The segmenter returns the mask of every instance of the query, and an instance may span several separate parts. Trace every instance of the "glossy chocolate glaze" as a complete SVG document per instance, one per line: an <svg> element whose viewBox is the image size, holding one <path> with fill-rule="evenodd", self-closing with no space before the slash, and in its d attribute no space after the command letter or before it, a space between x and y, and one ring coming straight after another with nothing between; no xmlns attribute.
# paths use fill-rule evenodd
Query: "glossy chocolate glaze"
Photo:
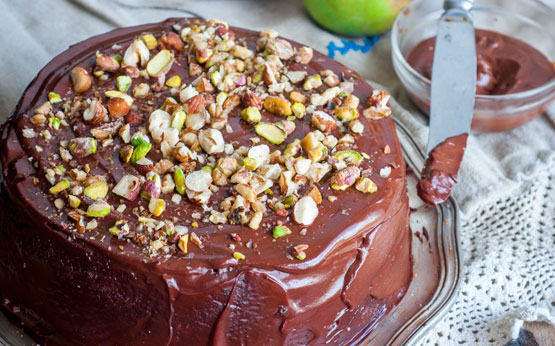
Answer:
<svg viewBox="0 0 555 346"><path fill-rule="evenodd" d="M536 88L552 80L555 76L555 69L550 61L540 52L528 44L515 38L493 31L476 29L477 76L476 93L486 95L500 95L516 93ZM415 70L430 80L431 75L435 42L435 38L433 37L418 43L408 54L407 61Z"/></svg>
<svg viewBox="0 0 555 346"><path fill-rule="evenodd" d="M434 205L444 202L449 196L453 187L457 181L457 176L466 146L468 134L462 134L457 136L448 138L443 142L434 147L426 160L425 165L417 185L418 196L425 202Z"/></svg>
<svg viewBox="0 0 555 346"><path fill-rule="evenodd" d="M98 232L79 234L69 231L67 216L54 214L53 197L47 192L49 185L44 176L47 154L58 150L54 140L39 156L34 149L36 139L23 138L21 132L34 108L44 102L49 91L55 91L64 97L72 94L68 73L76 65L93 66L95 51L111 52L110 47L117 42L125 48L142 32L159 33L177 23L184 24L185 19L169 19L165 22L115 30L75 45L51 61L29 86L11 117L2 127L1 164L0 295L4 296L4 304L13 311L48 344L94 345L153 345L261 345L314 345L325 344L348 345L371 327L401 300L412 276L408 222L408 202L405 189L405 168L393 122L390 118L372 121L362 118L367 134L357 141L358 149L369 154L373 168L394 167L388 179L375 174L371 177L379 188L377 193L366 195L351 189L337 194L337 202L321 204L319 216L303 237L300 226L291 225L293 233L284 240L274 240L265 227L255 231L242 226L202 224L194 231L203 238L203 248L191 247L188 254L175 254L168 258L148 258L136 244L105 235L107 226L122 218L131 218L131 213L113 213L99 222ZM111 182L119 180L130 168L121 164L117 152L101 148L95 157L82 159L81 163L90 162L94 174L106 174ZM373 90L353 72L316 51L312 63L297 67L307 69L310 74L326 69L355 78L355 95L364 100ZM244 244L251 239L257 248L241 250L247 258L240 262L234 260L228 247L231 232L239 234ZM166 217L187 218L200 207L185 200L178 206L167 201ZM253 130L231 115L229 122L235 132L224 137L243 143L255 134ZM307 261L291 261L283 255L300 242L310 244ZM234 32L254 47L257 33L234 28ZM177 60L170 72L187 76L186 62ZM62 135L68 139L82 135L79 126L63 129ZM320 184L324 201L330 193L329 179ZM308 128L307 123L298 126L292 138L301 137ZM272 225L278 216L271 216L264 221ZM388 144L392 152L385 156L382 150ZM109 79L104 87L112 88L115 82ZM112 196L108 201L114 204L118 201ZM29 157L40 164L35 168Z"/></svg>

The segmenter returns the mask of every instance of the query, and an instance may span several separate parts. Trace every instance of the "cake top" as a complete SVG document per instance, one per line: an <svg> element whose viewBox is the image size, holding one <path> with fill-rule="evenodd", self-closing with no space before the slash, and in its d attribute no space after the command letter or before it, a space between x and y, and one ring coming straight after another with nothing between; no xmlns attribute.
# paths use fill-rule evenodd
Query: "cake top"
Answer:
<svg viewBox="0 0 555 346"><path fill-rule="evenodd" d="M150 258L180 256L201 258L215 252L227 253L230 261L242 262L252 253L262 256L259 242L278 249L282 257L295 261L309 260L312 244L320 235L315 230L339 213L347 219L354 210L372 223L371 208L361 214L358 209L381 203L391 190L387 185L393 179L404 183L404 169L400 169L400 151L390 123L386 129L379 125L391 113L386 92L371 89L358 75L309 48L281 38L272 29L256 33L232 28L220 21L182 20L158 29L140 33L127 42L106 47L77 63L41 96L49 101L39 103L23 117L19 127L31 162L42 174L32 177L34 185L41 186L50 203L42 211L69 231L94 239L112 238L122 252L126 243L134 243ZM320 243L317 255L326 246Z"/></svg>

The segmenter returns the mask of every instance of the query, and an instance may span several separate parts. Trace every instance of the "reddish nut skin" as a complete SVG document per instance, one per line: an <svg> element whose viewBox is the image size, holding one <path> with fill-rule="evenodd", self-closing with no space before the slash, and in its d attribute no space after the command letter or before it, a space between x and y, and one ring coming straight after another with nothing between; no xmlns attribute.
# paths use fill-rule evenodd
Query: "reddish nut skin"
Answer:
<svg viewBox="0 0 555 346"><path fill-rule="evenodd" d="M144 185L144 189L146 193L151 197L149 198L159 198L161 193L161 187L152 180L147 180Z"/></svg>
<svg viewBox="0 0 555 346"><path fill-rule="evenodd" d="M162 36L160 37L159 42L160 45L162 49L168 49L176 51L181 51L183 48L183 42L180 37L176 33L172 32L164 32Z"/></svg>
<svg viewBox="0 0 555 346"><path fill-rule="evenodd" d="M207 93L203 94L205 105L209 105L212 104L216 102L216 98L214 94L210 94Z"/></svg>
<svg viewBox="0 0 555 346"><path fill-rule="evenodd" d="M119 63L116 60L109 56L105 54L98 54L96 58L96 66L98 66L101 70L113 73L117 71L119 67Z"/></svg>
<svg viewBox="0 0 555 346"><path fill-rule="evenodd" d="M221 26L216 30L216 34L220 36L223 36L227 34L230 39L232 39L235 37L235 33L232 31L228 29L223 26Z"/></svg>
<svg viewBox="0 0 555 346"><path fill-rule="evenodd" d="M225 101L222 107L222 108L225 113L229 113L236 107L240 105L241 101L240 96L236 94L229 96Z"/></svg>
<svg viewBox="0 0 555 346"><path fill-rule="evenodd" d="M130 109L130 105L123 98L119 98L115 97L117 98L111 98L107 103L107 105L108 111L111 117L115 118L119 118L129 113Z"/></svg>
<svg viewBox="0 0 555 346"><path fill-rule="evenodd" d="M132 78L136 78L140 77L140 70L135 67L131 66L127 66L123 68L122 69L123 73Z"/></svg>
<svg viewBox="0 0 555 346"><path fill-rule="evenodd" d="M193 114L199 113L204 109L205 105L205 100L203 96L204 95L197 95L185 101L188 108L187 107L187 112Z"/></svg>
<svg viewBox="0 0 555 346"><path fill-rule="evenodd" d="M298 52L298 53L295 57L295 61L302 64L307 64L312 60L313 54L313 49L308 47L301 47Z"/></svg>
<svg viewBox="0 0 555 346"><path fill-rule="evenodd" d="M384 91L380 90L379 89L377 93L372 93L367 97L366 102L368 106L372 106L376 107L380 104L382 100L388 96L390 96Z"/></svg>
<svg viewBox="0 0 555 346"><path fill-rule="evenodd" d="M275 211L276 215L284 217L288 215L288 214L287 210L283 209L278 209Z"/></svg>
<svg viewBox="0 0 555 346"><path fill-rule="evenodd" d="M131 125L137 125L143 123L144 119L143 117L133 112L130 112L125 115L125 122Z"/></svg>
<svg viewBox="0 0 555 346"><path fill-rule="evenodd" d="M70 76L72 81L74 92L78 94L82 93L86 91L91 87L92 83L91 77L87 71L82 67L78 66L71 69Z"/></svg>
<svg viewBox="0 0 555 346"><path fill-rule="evenodd" d="M355 182L360 176L360 169L355 166L350 166L339 171L331 178L330 183L335 184L339 186L352 186Z"/></svg>
<svg viewBox="0 0 555 346"><path fill-rule="evenodd" d="M149 162L144 164L141 162L137 162L135 166L138 171L143 175L145 175L149 172L153 170L153 166L152 162Z"/></svg>
<svg viewBox="0 0 555 346"><path fill-rule="evenodd" d="M245 108L250 107L255 107L261 110L263 106L263 104L260 98L254 93L250 91L247 91L247 92L243 94L242 100L241 100L243 105Z"/></svg>

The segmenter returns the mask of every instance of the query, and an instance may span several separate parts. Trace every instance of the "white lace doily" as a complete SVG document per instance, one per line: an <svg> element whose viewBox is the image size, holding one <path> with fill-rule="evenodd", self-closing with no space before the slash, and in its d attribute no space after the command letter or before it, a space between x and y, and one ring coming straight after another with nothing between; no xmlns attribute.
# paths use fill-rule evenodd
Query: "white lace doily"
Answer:
<svg viewBox="0 0 555 346"><path fill-rule="evenodd" d="M553 313L555 301L555 180L553 172L545 172L527 186L524 193L501 200L479 209L472 217L464 222L460 236L464 267L460 293L451 311L428 334L422 345L502 345L511 340L511 326L518 315L518 311L524 307L545 307Z"/></svg>

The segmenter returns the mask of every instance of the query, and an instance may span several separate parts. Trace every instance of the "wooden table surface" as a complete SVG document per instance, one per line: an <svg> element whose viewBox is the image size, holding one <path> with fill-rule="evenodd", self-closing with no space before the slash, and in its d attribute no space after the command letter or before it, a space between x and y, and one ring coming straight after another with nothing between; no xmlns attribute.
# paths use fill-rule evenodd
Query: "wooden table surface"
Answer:
<svg viewBox="0 0 555 346"><path fill-rule="evenodd" d="M532 323L524 323L524 329L531 331L534 335L539 345L540 346L555 346L555 326L542 322L534 322Z"/></svg>

